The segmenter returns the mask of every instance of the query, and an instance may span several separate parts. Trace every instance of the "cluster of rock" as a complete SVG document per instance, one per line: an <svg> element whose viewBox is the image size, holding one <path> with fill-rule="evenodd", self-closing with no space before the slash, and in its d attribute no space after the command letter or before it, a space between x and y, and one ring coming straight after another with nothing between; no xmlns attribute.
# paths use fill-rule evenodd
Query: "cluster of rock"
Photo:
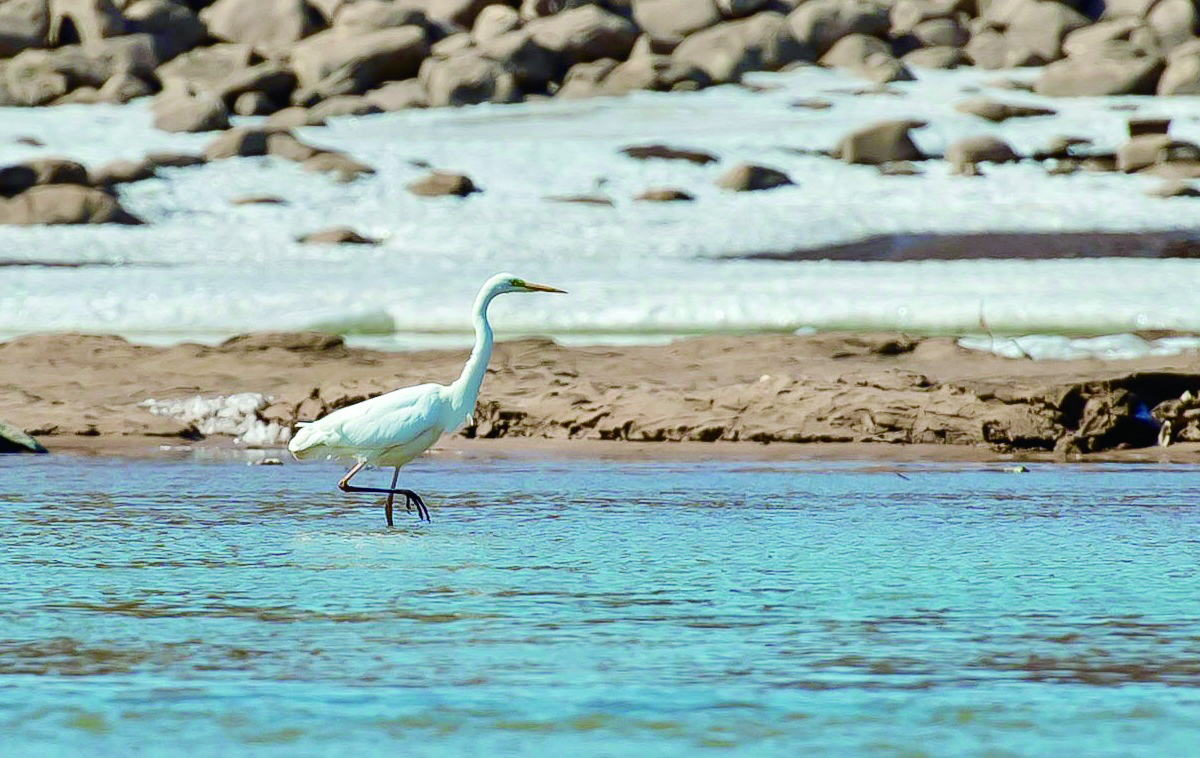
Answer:
<svg viewBox="0 0 1200 758"><path fill-rule="evenodd" d="M738 81L746 72L810 63L847 68L876 83L910 79L912 66L1004 68L1045 65L1034 89L1047 95L1200 94L1200 45L1196 6L1187 0L725 0L214 0L0 0L0 105L38 105L69 102L119 102L162 91L164 129L220 129L230 114L279 114L280 125L322 122L326 117L415 107L514 102L530 96L582 97L639 90L688 90Z"/></svg>

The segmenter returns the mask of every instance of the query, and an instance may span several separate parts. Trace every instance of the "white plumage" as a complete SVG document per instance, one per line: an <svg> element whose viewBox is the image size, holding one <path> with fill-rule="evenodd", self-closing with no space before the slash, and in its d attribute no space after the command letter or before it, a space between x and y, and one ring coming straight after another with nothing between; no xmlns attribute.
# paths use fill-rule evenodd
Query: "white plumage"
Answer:
<svg viewBox="0 0 1200 758"><path fill-rule="evenodd" d="M487 307L495 296L511 292L564 292L556 288L527 282L508 273L500 273L485 282L476 299L474 309L475 346L460 376L449 385L431 383L402 388L335 411L314 422L302 424L287 447L297 459L328 458L354 459L357 463L338 484L345 491L388 493L386 508L388 524L392 526L392 501L395 494L403 494L418 507L418 513L428 519L428 512L419 496L410 490L394 488L400 467L419 456L443 434L458 429L472 414L491 352L493 336L487 317ZM391 489L355 487L348 481L366 465L383 465L395 467Z"/></svg>

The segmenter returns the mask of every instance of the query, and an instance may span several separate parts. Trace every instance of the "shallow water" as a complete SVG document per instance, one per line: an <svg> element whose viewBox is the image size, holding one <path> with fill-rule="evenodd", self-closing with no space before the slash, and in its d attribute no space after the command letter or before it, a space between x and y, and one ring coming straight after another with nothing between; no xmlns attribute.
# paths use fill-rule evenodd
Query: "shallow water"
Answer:
<svg viewBox="0 0 1200 758"><path fill-rule="evenodd" d="M1200 467L1044 466L1016 475L999 466L423 460L411 466L404 482L428 495L433 524L400 517L390 530L372 499L346 497L332 487L341 470L328 464L249 467L239 462L123 462L50 456L0 459L0 755L150 755L484 755L661 756L706 754L1186 756L1200 744Z"/></svg>

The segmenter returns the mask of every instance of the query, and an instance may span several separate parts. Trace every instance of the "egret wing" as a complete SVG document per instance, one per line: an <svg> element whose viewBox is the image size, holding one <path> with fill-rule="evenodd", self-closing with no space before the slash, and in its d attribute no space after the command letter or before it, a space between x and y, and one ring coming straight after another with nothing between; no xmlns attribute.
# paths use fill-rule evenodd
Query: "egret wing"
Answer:
<svg viewBox="0 0 1200 758"><path fill-rule="evenodd" d="M340 410L318 422L323 424L327 422L340 439L340 445L364 449L378 449L404 445L427 433L440 422L443 386L435 384L426 384L397 390Z"/></svg>

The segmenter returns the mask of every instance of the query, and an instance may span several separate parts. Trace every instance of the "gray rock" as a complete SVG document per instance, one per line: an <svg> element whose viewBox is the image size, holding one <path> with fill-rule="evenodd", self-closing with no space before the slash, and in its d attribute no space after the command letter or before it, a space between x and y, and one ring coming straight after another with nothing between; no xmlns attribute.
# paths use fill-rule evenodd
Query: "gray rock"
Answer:
<svg viewBox="0 0 1200 758"><path fill-rule="evenodd" d="M377 106L381 111L389 112L413 108L421 108L428 107L429 103L428 95L418 78L388 83L364 95L367 101Z"/></svg>
<svg viewBox="0 0 1200 758"><path fill-rule="evenodd" d="M264 50L283 50L323 28L324 21L305 0L218 0L201 12L200 17L211 35L223 41L248 44Z"/></svg>
<svg viewBox="0 0 1200 758"><path fill-rule="evenodd" d="M482 9L476 18L470 34L476 44L492 39L516 30L521 27L521 21L518 11L510 6L497 4L488 6Z"/></svg>
<svg viewBox="0 0 1200 758"><path fill-rule="evenodd" d="M1084 15L1061 3L1050 0L1027 0L1020 4L1010 21L1005 33L1007 38L1018 46L1029 49L1042 60L1053 61L1062 57L1062 42L1071 31L1090 25L1090 20Z"/></svg>
<svg viewBox="0 0 1200 758"><path fill-rule="evenodd" d="M124 14L132 31L149 34L152 38L159 57L163 60L169 60L201 44L208 36L207 30L195 12L186 4L172 0L135 0L125 8Z"/></svg>
<svg viewBox="0 0 1200 758"><path fill-rule="evenodd" d="M499 63L484 57L474 50L468 50L448 58L429 58L422 64L419 79L427 92L430 106L459 106L486 102L499 103L508 103L520 101L521 93L514 76Z"/></svg>
<svg viewBox="0 0 1200 758"><path fill-rule="evenodd" d="M1124 58L1120 59L1090 58L1084 59L1066 58L1050 64L1043 68L1034 86L1036 93L1049 96L1090 96L1144 94L1154 94L1164 67L1162 60L1151 58Z"/></svg>
<svg viewBox="0 0 1200 758"><path fill-rule="evenodd" d="M266 155L268 147L268 138L275 131L261 127L235 127L225 131L209 143L205 148L203 153L205 160L209 161L235 157L249 157Z"/></svg>
<svg viewBox="0 0 1200 758"><path fill-rule="evenodd" d="M358 95L345 95L332 97L314 106L310 111L310 118L317 121L326 122L332 118L351 116L363 116L382 112L381 108L364 96Z"/></svg>
<svg viewBox="0 0 1200 758"><path fill-rule="evenodd" d="M1200 190L1193 185L1183 180L1169 180L1146 191L1147 196L1164 198L1183 197L1191 198L1200 197Z"/></svg>
<svg viewBox="0 0 1200 758"><path fill-rule="evenodd" d="M622 60L627 58L639 34L638 28L629 20L593 5L586 5L530 21L526 27L534 42L558 56L568 65L608 58Z"/></svg>
<svg viewBox="0 0 1200 758"><path fill-rule="evenodd" d="M359 34L410 25L422 26L426 21L425 14L417 7L381 0L356 0L341 7L335 16L334 26L339 32L347 31Z"/></svg>
<svg viewBox="0 0 1200 758"><path fill-rule="evenodd" d="M591 97L600 94L603 80L620 64L616 59L604 58L599 60L574 65L568 71L561 86L555 94L557 97L570 99Z"/></svg>
<svg viewBox="0 0 1200 758"><path fill-rule="evenodd" d="M6 63L3 70L8 99L15 104L29 106L42 105L57 99L74 89L85 86L98 88L115 75L125 73L149 80L154 79L154 70L159 61L151 39L148 35L137 34L97 40L85 46L72 45L50 50L28 49Z"/></svg>
<svg viewBox="0 0 1200 758"><path fill-rule="evenodd" d="M309 108L297 106L290 106L277 111L269 116L263 124L269 128L281 128L286 129L303 126L320 126L324 123L312 118Z"/></svg>
<svg viewBox="0 0 1200 758"><path fill-rule="evenodd" d="M137 225L143 222L122 208L116 199L102 190L73 184L52 184L32 187L0 204L0 224L27 225L64 225L112 223L130 225Z"/></svg>
<svg viewBox="0 0 1200 758"><path fill-rule="evenodd" d="M452 196L465 197L473 193L482 191L465 175L456 173L436 171L407 185L408 189L414 194L421 196Z"/></svg>
<svg viewBox="0 0 1200 758"><path fill-rule="evenodd" d="M723 189L734 191L756 191L767 190L795 184L784 172L758 165L742 163L734 166L721 175L715 182L717 186Z"/></svg>
<svg viewBox="0 0 1200 758"><path fill-rule="evenodd" d="M11 424L0 420L0 453L34 453L41 454L49 452L37 440Z"/></svg>
<svg viewBox="0 0 1200 758"><path fill-rule="evenodd" d="M422 62L430 52L424 29L414 26L404 26L358 35L349 35L336 29L313 36L293 48L291 61L302 88L317 92L323 97L351 94L363 94L387 82L408 79L417 75Z"/></svg>
<svg viewBox="0 0 1200 758"><path fill-rule="evenodd" d="M154 128L169 132L199 132L223 130L229 128L229 114L221 99L211 94L203 94L192 97L185 94L164 93L154 100L152 107Z"/></svg>
<svg viewBox="0 0 1200 758"><path fill-rule="evenodd" d="M12 57L27 49L44 46L49 28L49 15L45 2L34 0L30 2L11 2L0 4L0 59Z"/></svg>
<svg viewBox="0 0 1200 758"><path fill-rule="evenodd" d="M275 156L300 163L308 160L321 153L326 151L308 144L302 141L289 131L284 130L268 131L266 141L266 153Z"/></svg>
<svg viewBox="0 0 1200 758"><path fill-rule="evenodd" d="M26 161L23 165L27 167L33 171L34 185L67 184L86 186L90 185L91 181L87 169L80 163L72 159L60 157L46 157Z"/></svg>
<svg viewBox="0 0 1200 758"><path fill-rule="evenodd" d="M752 15L773 5L772 0L716 0L717 7L724 17L732 19L740 18Z"/></svg>
<svg viewBox="0 0 1200 758"><path fill-rule="evenodd" d="M1200 146L1187 141L1173 138L1166 134L1144 134L1133 138L1118 148L1116 155L1118 170L1128 173L1142 170L1157 164L1178 163L1193 163L1200 162Z"/></svg>
<svg viewBox="0 0 1200 758"><path fill-rule="evenodd" d="M1161 96L1180 95L1200 95L1200 53L1190 55L1173 55L1168 58L1167 64L1156 86L1156 93Z"/></svg>
<svg viewBox="0 0 1200 758"><path fill-rule="evenodd" d="M1004 163L1020 161L1019 157L1007 142L997 137L988 135L959 138L947 146L945 158L951 164L952 172L973 175L975 168L982 163Z"/></svg>
<svg viewBox="0 0 1200 758"><path fill-rule="evenodd" d="M553 52L546 49L536 42L526 30L518 30L486 38L478 43L476 48L483 57L496 61L507 71L512 74L516 82L523 90L534 91L543 90L550 81L562 75L563 63Z"/></svg>
<svg viewBox="0 0 1200 758"><path fill-rule="evenodd" d="M201 165L206 162L204 156L170 151L150 151L145 158L146 162L155 168L182 168Z"/></svg>
<svg viewBox="0 0 1200 758"><path fill-rule="evenodd" d="M924 121L903 119L878 122L858 129L843 137L835 151L835 156L848 163L877 165L882 163L902 161L921 161L926 158L911 138L910 131L927 125Z"/></svg>
<svg viewBox="0 0 1200 758"><path fill-rule="evenodd" d="M218 44L212 46L196 48L160 65L155 72L165 91L179 91L191 94L202 92L216 92L230 78L262 61L261 56L257 55L251 46L242 44Z"/></svg>
<svg viewBox="0 0 1200 758"><path fill-rule="evenodd" d="M968 64L969 60L961 49L954 47L927 47L911 51L900 58L900 62L909 68L952 69Z"/></svg>
<svg viewBox="0 0 1200 758"><path fill-rule="evenodd" d="M663 187L659 188L649 188L636 196L634 201L653 202L686 202L694 200L694 196L687 192L678 188Z"/></svg>
<svg viewBox="0 0 1200 758"><path fill-rule="evenodd" d="M893 56L889 44L875 37L854 33L846 36L836 42L819 61L821 65L846 69L867 80L881 84L896 81L909 81L914 78L911 72Z"/></svg>
<svg viewBox="0 0 1200 758"><path fill-rule="evenodd" d="M677 44L688 35L710 27L722 21L722 14L714 0L635 0L633 4L633 19L651 39Z"/></svg>
<svg viewBox="0 0 1200 758"><path fill-rule="evenodd" d="M469 29L474 23L480 11L495 0L418 0L412 4L422 9L426 16L431 20L447 22Z"/></svg>
<svg viewBox="0 0 1200 758"><path fill-rule="evenodd" d="M155 89L149 83L140 77L127 72L118 72L108 79L97 92L98 99L102 102L117 104L123 104L135 99L152 95Z"/></svg>
<svg viewBox="0 0 1200 758"><path fill-rule="evenodd" d="M333 151L322 151L301 163L302 170L313 172L329 173L337 180L341 182L348 182L353 181L364 175L374 174L375 170L371 167L354 159L347 155Z"/></svg>
<svg viewBox="0 0 1200 758"><path fill-rule="evenodd" d="M155 177L157 167L149 160L144 158L140 160L128 160L120 159L108 162L90 172L90 178L93 185L103 189L110 190L117 185L141 181Z"/></svg>
<svg viewBox="0 0 1200 758"><path fill-rule="evenodd" d="M813 51L816 56L824 55L838 40L850 34L856 33L883 37L891 26L886 7L862 0L808 0L788 15L787 21L795 39Z"/></svg>
<svg viewBox="0 0 1200 758"><path fill-rule="evenodd" d="M977 116L986 120L998 123L1014 118L1023 118L1056 115L1056 110L1034 106L1027 106L1001 102L985 97L978 97L965 100L955 105L956 111Z"/></svg>
<svg viewBox="0 0 1200 758"><path fill-rule="evenodd" d="M746 19L722 23L688 37L672 52L672 58L681 65L694 67L704 71L716 84L737 81L748 71L777 70L788 64L801 60L811 60L811 50L796 40L785 17L775 12L763 12Z"/></svg>
<svg viewBox="0 0 1200 758"><path fill-rule="evenodd" d="M964 48L964 52L975 66L986 69L998 69L1013 68L1028 65L1039 65L1046 62L1036 55L1033 50L1012 40L1002 33L991 30L985 30L974 35Z"/></svg>
<svg viewBox="0 0 1200 758"><path fill-rule="evenodd" d="M37 172L28 165L20 164L0 167L0 197L8 198L18 194L33 186L37 183Z"/></svg>
<svg viewBox="0 0 1200 758"><path fill-rule="evenodd" d="M276 195L264 194L252 194L235 197L229 200L231 205L286 205L287 201L283 198Z"/></svg>
<svg viewBox="0 0 1200 758"><path fill-rule="evenodd" d="M933 18L920 22L909 33L909 37L922 47L949 47L956 48L961 47L969 41L970 35L954 16L946 18Z"/></svg>
<svg viewBox="0 0 1200 758"><path fill-rule="evenodd" d="M290 67L277 61L266 61L249 67L233 71L215 87L215 92L221 99L227 108L232 109L238 98L247 93L257 92L267 96L271 102L279 104L288 102L297 85L297 76Z"/></svg>
<svg viewBox="0 0 1200 758"><path fill-rule="evenodd" d="M125 34L128 30L128 25L124 16L110 0L49 0L48 4L50 16L47 38L52 45L57 44L62 40L62 30L65 21L70 20L81 43L88 43Z"/></svg>

